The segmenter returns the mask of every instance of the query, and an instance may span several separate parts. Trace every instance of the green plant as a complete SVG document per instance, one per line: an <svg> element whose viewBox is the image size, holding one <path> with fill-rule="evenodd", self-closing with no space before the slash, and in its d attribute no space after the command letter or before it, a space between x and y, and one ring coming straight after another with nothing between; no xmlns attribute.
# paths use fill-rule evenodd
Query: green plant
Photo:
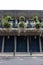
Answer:
<svg viewBox="0 0 43 65"><path fill-rule="evenodd" d="M32 20L37 21L38 20L38 16L34 16L33 15Z"/></svg>
<svg viewBox="0 0 43 65"><path fill-rule="evenodd" d="M7 19L10 18L11 20L11 17L9 16L4 15L3 17L2 15L2 26L6 28L11 28L12 27L10 23L10 21L9 23Z"/></svg>
<svg viewBox="0 0 43 65"><path fill-rule="evenodd" d="M4 25L4 22L12 20L12 17L8 15L7 16L5 15L3 16L2 17L2 22Z"/></svg>
<svg viewBox="0 0 43 65"><path fill-rule="evenodd" d="M6 16L4 16L6 15L2 16L2 24L3 26L6 21Z"/></svg>
<svg viewBox="0 0 43 65"><path fill-rule="evenodd" d="M20 16L19 19L19 21L25 21L25 17L24 16Z"/></svg>
<svg viewBox="0 0 43 65"><path fill-rule="evenodd" d="M26 23L24 22L19 22L18 27L18 35L20 35L20 32L26 32L25 27L26 29Z"/></svg>
<svg viewBox="0 0 43 65"><path fill-rule="evenodd" d="M41 27L41 23L36 23L35 26L36 29L39 29Z"/></svg>
<svg viewBox="0 0 43 65"><path fill-rule="evenodd" d="M6 18L8 21L12 20L12 17L8 15L7 14Z"/></svg>
<svg viewBox="0 0 43 65"><path fill-rule="evenodd" d="M20 28L24 28L25 26L25 22L20 22L19 25Z"/></svg>
<svg viewBox="0 0 43 65"><path fill-rule="evenodd" d="M5 22L4 25L5 28L10 28L11 26L12 25L8 22Z"/></svg>
<svg viewBox="0 0 43 65"><path fill-rule="evenodd" d="M12 27L10 23L10 22L7 21L13 19L11 18L13 17L4 15L3 17L2 15L2 26L6 28L8 28Z"/></svg>
<svg viewBox="0 0 43 65"><path fill-rule="evenodd" d="M42 35L41 24L42 23L36 23L35 28L37 29L37 33L38 31L40 36Z"/></svg>
<svg viewBox="0 0 43 65"><path fill-rule="evenodd" d="M41 27L43 27L43 22L41 22Z"/></svg>

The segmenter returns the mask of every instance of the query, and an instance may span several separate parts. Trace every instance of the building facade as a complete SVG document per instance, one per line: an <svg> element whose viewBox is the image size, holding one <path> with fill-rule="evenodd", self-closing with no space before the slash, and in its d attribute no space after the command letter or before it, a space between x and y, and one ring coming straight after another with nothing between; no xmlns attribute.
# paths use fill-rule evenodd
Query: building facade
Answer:
<svg viewBox="0 0 43 65"><path fill-rule="evenodd" d="M15 21L13 22L16 22L16 18L22 15L26 17L28 18L26 19L31 18L31 16L35 15L39 16L40 19L43 19L43 11L35 11L31 10L33 11L28 10L22 11L24 10L10 10L12 11L8 10L9 11L3 10L4 11L0 10L0 53L3 53L1 52L6 53L11 53L9 52L14 53L31 53L29 52L36 53L43 53L43 28L41 28L42 32L42 36L40 37L39 31L35 31L35 29L31 27L29 27L25 29L27 31L23 32L24 31L20 32L20 35L18 35L18 28L13 25L12 31L11 32L7 31L4 31L7 29L2 28L1 25L1 17L4 15L10 15L14 17ZM28 21L29 23L29 20Z"/></svg>

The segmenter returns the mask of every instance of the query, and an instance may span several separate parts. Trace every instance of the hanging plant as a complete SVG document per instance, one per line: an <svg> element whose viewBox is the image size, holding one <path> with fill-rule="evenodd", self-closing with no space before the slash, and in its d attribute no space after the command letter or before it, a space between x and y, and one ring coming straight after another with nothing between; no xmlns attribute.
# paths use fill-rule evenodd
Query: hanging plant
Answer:
<svg viewBox="0 0 43 65"><path fill-rule="evenodd" d="M26 24L25 26L25 22L19 22L19 28L25 28Z"/></svg>
<svg viewBox="0 0 43 65"><path fill-rule="evenodd" d="M33 16L32 19L33 21L37 22L38 18L38 16Z"/></svg>
<svg viewBox="0 0 43 65"><path fill-rule="evenodd" d="M35 25L38 20L38 16L34 16L30 19L32 20L30 24L33 26L31 27L35 27Z"/></svg>
<svg viewBox="0 0 43 65"><path fill-rule="evenodd" d="M10 32L12 28L11 24L9 22L5 22L4 25L4 29L5 27L7 31L8 30Z"/></svg>
<svg viewBox="0 0 43 65"><path fill-rule="evenodd" d="M25 21L25 17L24 16L20 16L19 19L19 21Z"/></svg>
<svg viewBox="0 0 43 65"><path fill-rule="evenodd" d="M3 28L6 28L6 30L11 31L12 25L11 26L10 22L7 21L7 17L6 16L2 16L2 24Z"/></svg>
<svg viewBox="0 0 43 65"><path fill-rule="evenodd" d="M23 31L24 32L26 32L25 27L26 29L26 23L24 22L19 22L18 25L18 33L21 34L19 33Z"/></svg>
<svg viewBox="0 0 43 65"><path fill-rule="evenodd" d="M32 19L34 23L35 21L35 29L36 27L35 31L36 30L39 32L40 36L42 35L41 24L39 21L38 16L33 16Z"/></svg>
<svg viewBox="0 0 43 65"><path fill-rule="evenodd" d="M12 19L12 17L7 15L6 18L6 20L11 21Z"/></svg>
<svg viewBox="0 0 43 65"><path fill-rule="evenodd" d="M35 26L36 29L40 29L41 28L41 24L40 23L36 23Z"/></svg>
<svg viewBox="0 0 43 65"><path fill-rule="evenodd" d="M5 22L4 25L5 28L10 28L11 26L12 25L8 22Z"/></svg>
<svg viewBox="0 0 43 65"><path fill-rule="evenodd" d="M4 16L6 15L2 16L2 27L6 21L6 16Z"/></svg>
<svg viewBox="0 0 43 65"><path fill-rule="evenodd" d="M40 36L42 35L41 24L40 22L37 22L35 25L36 30L39 32Z"/></svg>

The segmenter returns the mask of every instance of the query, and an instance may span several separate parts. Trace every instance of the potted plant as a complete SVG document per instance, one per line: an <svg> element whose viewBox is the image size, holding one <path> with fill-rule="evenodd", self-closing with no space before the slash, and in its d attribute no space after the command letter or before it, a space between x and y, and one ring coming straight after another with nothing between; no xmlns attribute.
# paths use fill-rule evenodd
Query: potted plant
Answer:
<svg viewBox="0 0 43 65"><path fill-rule="evenodd" d="M38 16L34 16L31 18L32 22L30 24L33 26L31 27L35 27L36 22L39 21L38 18Z"/></svg>
<svg viewBox="0 0 43 65"><path fill-rule="evenodd" d="M30 19L32 20L30 23L32 27L35 27L35 23L38 21L38 16L34 16Z"/></svg>
<svg viewBox="0 0 43 65"><path fill-rule="evenodd" d="M25 17L24 16L20 16L19 19L19 21L25 21Z"/></svg>
<svg viewBox="0 0 43 65"><path fill-rule="evenodd" d="M39 32L40 36L42 35L41 24L40 22L37 22L35 25L36 30Z"/></svg>
<svg viewBox="0 0 43 65"><path fill-rule="evenodd" d="M19 29L24 31L26 27L26 23L24 22L20 22L19 21L18 26Z"/></svg>
<svg viewBox="0 0 43 65"><path fill-rule="evenodd" d="M19 24L19 28L24 28L25 26L25 22L20 22Z"/></svg>
<svg viewBox="0 0 43 65"><path fill-rule="evenodd" d="M22 21L23 22L19 22L18 25L18 32L20 36L20 32L25 32L26 24L26 23Z"/></svg>
<svg viewBox="0 0 43 65"><path fill-rule="evenodd" d="M6 16L3 16L2 19L2 25L4 29L7 28L5 29L10 31L12 27L12 25L10 24L11 23L6 20Z"/></svg>
<svg viewBox="0 0 43 65"><path fill-rule="evenodd" d="M13 18L9 15L7 15L6 18L6 20L11 21L12 19Z"/></svg>
<svg viewBox="0 0 43 65"><path fill-rule="evenodd" d="M2 16L2 28L3 26L6 21L6 16L4 16L6 15Z"/></svg>
<svg viewBox="0 0 43 65"><path fill-rule="evenodd" d="M5 15L7 16L2 16L2 20L3 22L1 23L7 22L5 21L9 22L10 22L10 23L13 27L13 18L9 15Z"/></svg>
<svg viewBox="0 0 43 65"><path fill-rule="evenodd" d="M32 19L33 21L37 22L38 18L38 16L33 16Z"/></svg>
<svg viewBox="0 0 43 65"><path fill-rule="evenodd" d="M12 25L8 22L5 22L4 25L5 28L10 28L11 26Z"/></svg>
<svg viewBox="0 0 43 65"><path fill-rule="evenodd" d="M39 32L41 37L42 33L41 26L41 24L39 20L38 16L33 16L32 19L34 23L35 21L35 27L36 29L35 30Z"/></svg>
<svg viewBox="0 0 43 65"><path fill-rule="evenodd" d="M36 29L40 29L41 28L41 24L40 23L36 23L35 26Z"/></svg>

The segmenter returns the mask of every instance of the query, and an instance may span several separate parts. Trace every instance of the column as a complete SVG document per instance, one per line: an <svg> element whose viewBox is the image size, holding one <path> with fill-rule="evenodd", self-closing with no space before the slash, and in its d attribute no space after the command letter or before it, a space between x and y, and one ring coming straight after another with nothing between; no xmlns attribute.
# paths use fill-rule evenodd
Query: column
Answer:
<svg viewBox="0 0 43 65"><path fill-rule="evenodd" d="M4 51L4 38L3 36L2 47L2 54Z"/></svg>
<svg viewBox="0 0 43 65"><path fill-rule="evenodd" d="M42 52L41 40L41 37L39 35L39 42L40 52Z"/></svg>
<svg viewBox="0 0 43 65"><path fill-rule="evenodd" d="M29 52L29 37L27 37L27 52Z"/></svg>
<svg viewBox="0 0 43 65"><path fill-rule="evenodd" d="M14 56L16 52L16 36L14 36Z"/></svg>

